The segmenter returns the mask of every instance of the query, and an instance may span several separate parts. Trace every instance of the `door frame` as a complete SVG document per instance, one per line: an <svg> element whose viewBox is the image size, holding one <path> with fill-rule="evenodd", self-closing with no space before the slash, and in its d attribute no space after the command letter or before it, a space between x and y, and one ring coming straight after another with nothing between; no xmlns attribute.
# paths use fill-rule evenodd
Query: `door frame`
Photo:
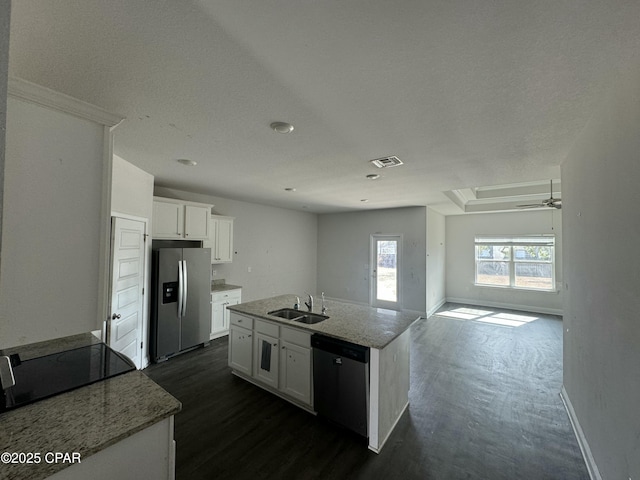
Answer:
<svg viewBox="0 0 640 480"><path fill-rule="evenodd" d="M378 308L384 308L394 310L402 310L402 256L403 234L370 234L369 265L369 303L371 307ZM377 240L393 240L398 242L396 271L397 271L397 302L378 301L376 297L377 287L376 289L377 275L376 269L377 267L377 255L376 244Z"/></svg>
<svg viewBox="0 0 640 480"><path fill-rule="evenodd" d="M144 224L145 246L145 250L143 260L143 280L144 290L142 306L142 315L141 336L144 346L141 357L141 363L140 370L145 369L150 363L149 348L149 300L151 292L150 277L150 261L152 245L151 246L150 221L148 218L112 211L110 218L110 228L109 271L108 296L106 301L107 309L111 308L113 276L113 219L117 217L123 219L137 221ZM102 333L102 341L108 344L108 318L103 322Z"/></svg>

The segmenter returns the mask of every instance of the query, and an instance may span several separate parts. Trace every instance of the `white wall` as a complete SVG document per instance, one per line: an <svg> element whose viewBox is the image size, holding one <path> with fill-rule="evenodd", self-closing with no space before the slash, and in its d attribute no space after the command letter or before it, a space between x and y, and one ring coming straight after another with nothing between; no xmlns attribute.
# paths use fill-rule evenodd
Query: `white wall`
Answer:
<svg viewBox="0 0 640 480"><path fill-rule="evenodd" d="M446 296L448 301L557 314L562 314L562 216L561 211L553 209L539 211L529 211L502 213L473 214L450 216L446 217ZM539 292L478 286L474 285L475 277L475 264L474 239L476 235L549 234L556 234L556 285L559 292Z"/></svg>
<svg viewBox="0 0 640 480"><path fill-rule="evenodd" d="M112 169L111 212L131 215L151 220L153 209L153 188L154 176L133 165L120 157L114 155Z"/></svg>
<svg viewBox="0 0 640 480"><path fill-rule="evenodd" d="M95 123L8 97L2 242L2 263L0 271L0 347L7 347L94 330L97 326L98 284L100 275L99 258L103 172L103 127Z"/></svg>
<svg viewBox="0 0 640 480"><path fill-rule="evenodd" d="M402 265L402 308L426 313L426 281L425 277L426 265L426 207L409 207L403 208L319 215L318 228L318 290L325 292L328 297L342 299L369 305L370 287L369 281L370 249L370 235L375 234L403 234Z"/></svg>
<svg viewBox="0 0 640 480"><path fill-rule="evenodd" d="M2 234L3 198L4 182L5 146L6 116L7 84L8 76L9 33L10 31L10 10L11 4L10 0L0 0L0 264L1 266Z"/></svg>
<svg viewBox="0 0 640 480"><path fill-rule="evenodd" d="M565 278L566 288L564 302L564 387L584 436L602 477L606 479L640 479L640 325L640 253L638 249L638 237L640 230L640 69L622 78L603 102L561 166L564 225Z"/></svg>
<svg viewBox="0 0 640 480"><path fill-rule="evenodd" d="M427 314L430 315L436 311L446 300L446 225L445 216L427 207L427 226L426 249L427 253L426 262L426 290Z"/></svg>
<svg viewBox="0 0 640 480"><path fill-rule="evenodd" d="M305 291L316 292L317 248L317 218L315 214L198 194L160 187L155 187L155 195L214 204L213 213L235 217L234 226L234 255L233 262L229 264L214 264L213 269L216 273L213 278L219 279L224 278L226 282L242 286L242 301L249 301L287 293L302 295Z"/></svg>

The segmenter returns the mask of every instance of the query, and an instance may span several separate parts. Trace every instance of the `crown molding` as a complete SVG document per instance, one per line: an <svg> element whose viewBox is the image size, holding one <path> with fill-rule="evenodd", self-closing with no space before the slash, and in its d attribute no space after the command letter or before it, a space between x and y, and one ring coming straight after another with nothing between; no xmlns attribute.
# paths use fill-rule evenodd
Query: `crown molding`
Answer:
<svg viewBox="0 0 640 480"><path fill-rule="evenodd" d="M125 117L121 115L115 114L96 106L31 82L15 77L9 77L8 81L7 90L8 95L32 103L49 108L64 112L77 117L95 122L108 127L113 127L119 124Z"/></svg>

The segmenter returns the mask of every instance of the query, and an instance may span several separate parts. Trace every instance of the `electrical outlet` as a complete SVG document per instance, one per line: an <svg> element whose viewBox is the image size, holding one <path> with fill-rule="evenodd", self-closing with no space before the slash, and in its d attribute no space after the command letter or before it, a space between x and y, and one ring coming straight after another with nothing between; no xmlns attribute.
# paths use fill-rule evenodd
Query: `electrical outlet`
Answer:
<svg viewBox="0 0 640 480"><path fill-rule="evenodd" d="M217 275L217 271L216 270L212 270L212 276L216 276Z"/></svg>
<svg viewBox="0 0 640 480"><path fill-rule="evenodd" d="M252 271L252 267L249 266L247 269L248 273L251 273Z"/></svg>

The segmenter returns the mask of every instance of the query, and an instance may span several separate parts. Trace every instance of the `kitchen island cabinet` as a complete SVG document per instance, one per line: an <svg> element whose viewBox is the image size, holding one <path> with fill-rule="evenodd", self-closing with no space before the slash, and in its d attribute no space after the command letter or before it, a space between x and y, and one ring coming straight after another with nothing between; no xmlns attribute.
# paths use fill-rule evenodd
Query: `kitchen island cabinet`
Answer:
<svg viewBox="0 0 640 480"><path fill-rule="evenodd" d="M311 405L312 401L311 376L312 376L311 359L311 348L302 346L284 340L281 342L280 359L280 371L279 388L282 393L298 400L304 404Z"/></svg>
<svg viewBox="0 0 640 480"><path fill-rule="evenodd" d="M312 334L318 333L369 348L368 434L369 448L376 453L380 451L409 404L408 396L410 385L410 326L422 316L422 312L393 311L334 301L325 301L327 320L314 324L307 324L274 316L267 313L283 308L292 307L296 301L296 295L282 295L274 297L227 307L232 311L232 318L243 319L244 323L267 322L281 328L278 338L281 356L277 372L279 389L276 391L264 381L256 381L255 369L262 357L253 359L254 371L251 375L239 370L230 362L233 373L257 384L308 410L313 411L313 373L310 344L306 343ZM308 339L291 343L292 331L294 337ZM316 305L312 312L320 314L320 306ZM235 346L230 342L230 356Z"/></svg>
<svg viewBox="0 0 640 480"><path fill-rule="evenodd" d="M229 365L235 374L309 411L312 404L312 377L310 339L310 333L282 326L275 323L237 313L231 311L231 330L229 342Z"/></svg>
<svg viewBox="0 0 640 480"><path fill-rule="evenodd" d="M142 478L173 479L175 475L175 444L173 436L173 418L181 409L181 403L140 371L135 370L0 414L0 452L40 453L39 463L5 463L0 466L0 478L59 479L85 479ZM88 333L4 350L1 355L18 353L23 361L100 342L97 338ZM54 462L49 452L80 456L80 463L66 461Z"/></svg>
<svg viewBox="0 0 640 480"><path fill-rule="evenodd" d="M251 376L253 372L253 319L232 313L230 316L230 330L229 339L228 360L229 366L233 369L246 375Z"/></svg>

